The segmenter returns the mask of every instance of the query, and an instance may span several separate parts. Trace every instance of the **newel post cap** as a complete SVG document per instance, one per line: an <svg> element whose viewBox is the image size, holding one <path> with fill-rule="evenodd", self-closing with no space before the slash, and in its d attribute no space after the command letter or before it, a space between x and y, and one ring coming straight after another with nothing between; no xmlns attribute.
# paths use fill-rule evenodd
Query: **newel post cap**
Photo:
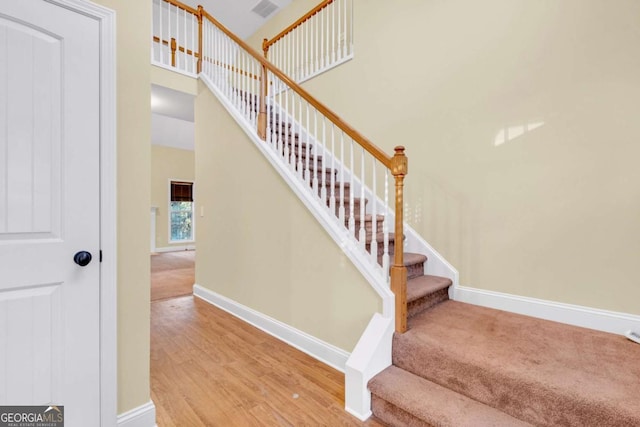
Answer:
<svg viewBox="0 0 640 427"><path fill-rule="evenodd" d="M395 153L392 159L392 173L394 176L403 175L407 175L408 171L408 159L404 152L406 147L402 146L396 146L394 149Z"/></svg>

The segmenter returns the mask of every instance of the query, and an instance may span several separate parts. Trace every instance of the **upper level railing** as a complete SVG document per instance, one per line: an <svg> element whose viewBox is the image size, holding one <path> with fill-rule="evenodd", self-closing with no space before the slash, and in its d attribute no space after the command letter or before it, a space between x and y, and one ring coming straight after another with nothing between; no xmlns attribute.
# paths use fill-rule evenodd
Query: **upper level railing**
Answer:
<svg viewBox="0 0 640 427"><path fill-rule="evenodd" d="M315 7L271 39L264 39L263 44L264 56L280 69L294 80L299 83L338 65L352 58L354 46L353 13L353 0L324 0Z"/></svg>
<svg viewBox="0 0 640 427"><path fill-rule="evenodd" d="M292 79L227 29L200 6L195 11L175 0L159 0L195 16L191 22L198 22L197 47L185 43L185 55L198 60L182 61L187 67L186 72L176 58L174 67L189 74L194 62L199 75L221 98L228 108L248 126L254 128L273 157L292 172L304 185L306 196L328 213L334 227L340 227L345 244L354 249L360 258L365 260L372 275L384 283L389 283L395 295L396 331L406 332L406 290L407 274L403 257L403 194L404 178L407 172L407 158L404 153L404 147L397 147L393 156L388 155L303 89ZM153 36L153 44L164 45L161 41L176 39L176 48L169 51L178 53L180 45L176 33L165 33ZM395 190L390 197L390 175L395 181ZM185 29L177 25L177 33L185 33ZM182 15L182 22L190 20ZM393 251L393 262L389 257ZM392 209L391 197L395 203Z"/></svg>
<svg viewBox="0 0 640 427"><path fill-rule="evenodd" d="M194 76L199 72L198 66L200 55L200 50L201 41L199 37L201 20L198 10L183 3L163 0L153 0L153 17L152 22L153 28L152 63L165 67L169 67Z"/></svg>

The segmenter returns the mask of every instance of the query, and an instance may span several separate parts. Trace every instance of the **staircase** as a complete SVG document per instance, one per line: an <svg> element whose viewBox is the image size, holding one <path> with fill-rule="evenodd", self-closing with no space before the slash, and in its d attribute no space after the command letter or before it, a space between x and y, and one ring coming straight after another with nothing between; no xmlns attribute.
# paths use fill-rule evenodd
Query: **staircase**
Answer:
<svg viewBox="0 0 640 427"><path fill-rule="evenodd" d="M393 364L369 381L374 416L392 426L519 426L524 425L547 426L640 426L640 407L637 402L640 388L640 347L620 336L448 300L440 291L446 288L446 281L431 279L434 286L423 294L410 312L409 332L393 335ZM418 277L411 281L425 279Z"/></svg>
<svg viewBox="0 0 640 427"><path fill-rule="evenodd" d="M391 426L599 426L640 426L640 406L636 404L640 386L640 346L619 336L448 300L452 281L448 278L425 274L426 255L404 251L404 264L407 269L407 306L409 330L405 333L396 333L393 338L392 365L375 376L369 383L372 399L372 411L375 417ZM372 214L360 215L369 202L366 198L352 197L350 184L336 179L337 171L327 166L322 157L313 154L313 145L293 130L290 124L281 123L279 114L271 114L270 127L281 130L283 142L281 149L295 169L300 166L303 179L307 174L338 189L333 214L338 217L340 200L353 201L355 209L345 209L344 226L359 236L360 224L364 222L367 252L376 243L378 264L383 264L384 235L372 231L382 229L385 215L376 215L375 229ZM396 236L390 233L388 239L389 255L394 254ZM349 229L350 211L354 214L355 227Z"/></svg>

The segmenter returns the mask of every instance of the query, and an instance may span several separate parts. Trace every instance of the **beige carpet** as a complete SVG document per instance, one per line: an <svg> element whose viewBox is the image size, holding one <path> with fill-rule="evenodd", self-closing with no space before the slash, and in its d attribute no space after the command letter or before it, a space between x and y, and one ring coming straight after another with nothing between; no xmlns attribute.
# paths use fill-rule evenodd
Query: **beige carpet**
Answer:
<svg viewBox="0 0 640 427"><path fill-rule="evenodd" d="M177 252L170 252L151 255L151 301L166 299L191 294L193 285L195 282L195 251L179 251Z"/></svg>
<svg viewBox="0 0 640 427"><path fill-rule="evenodd" d="M431 389L438 385L537 426L594 426L640 426L640 408L638 404L640 393L640 346L621 336L552 322L452 301L447 301L410 319L410 331L394 337L393 363L396 367L427 380ZM419 392L397 376L391 381L404 383L398 386L406 395L415 395ZM468 425L456 422L449 425ZM429 413L419 418L428 419ZM433 423L440 425L441 419ZM417 377L412 382L420 382Z"/></svg>

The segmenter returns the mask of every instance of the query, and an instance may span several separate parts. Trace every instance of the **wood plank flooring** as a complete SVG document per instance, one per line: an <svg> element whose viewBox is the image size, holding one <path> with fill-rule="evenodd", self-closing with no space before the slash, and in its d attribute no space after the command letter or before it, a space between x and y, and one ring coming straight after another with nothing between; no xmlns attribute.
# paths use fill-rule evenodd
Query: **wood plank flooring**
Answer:
<svg viewBox="0 0 640 427"><path fill-rule="evenodd" d="M380 422L370 419L364 424L344 411L344 375L217 308L192 296L154 301L151 306L151 380L152 398L156 406L158 427L242 426L384 426Z"/></svg>

